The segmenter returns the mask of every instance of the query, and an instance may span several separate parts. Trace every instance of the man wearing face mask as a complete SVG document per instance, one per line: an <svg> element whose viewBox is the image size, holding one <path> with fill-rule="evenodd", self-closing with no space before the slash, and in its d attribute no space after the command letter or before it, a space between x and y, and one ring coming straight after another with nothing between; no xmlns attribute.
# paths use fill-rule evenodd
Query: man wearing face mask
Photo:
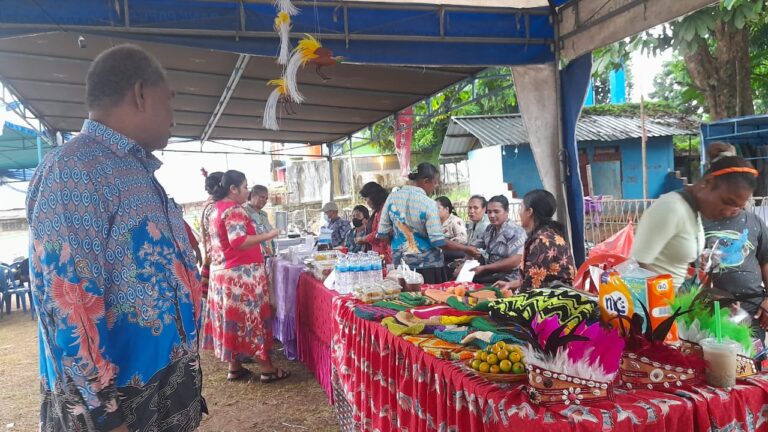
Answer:
<svg viewBox="0 0 768 432"><path fill-rule="evenodd" d="M338 205L332 201L327 203L322 207L321 212L325 214L326 220L325 227L331 230L331 247L335 248L343 245L348 233L350 229L350 225L349 222L339 217L338 212Z"/></svg>
<svg viewBox="0 0 768 432"><path fill-rule="evenodd" d="M369 234L367 228L369 217L369 209L362 205L358 205L354 207L352 215L352 228L348 233L344 245L348 250L348 252L367 252L368 248L366 243L357 241L363 239Z"/></svg>

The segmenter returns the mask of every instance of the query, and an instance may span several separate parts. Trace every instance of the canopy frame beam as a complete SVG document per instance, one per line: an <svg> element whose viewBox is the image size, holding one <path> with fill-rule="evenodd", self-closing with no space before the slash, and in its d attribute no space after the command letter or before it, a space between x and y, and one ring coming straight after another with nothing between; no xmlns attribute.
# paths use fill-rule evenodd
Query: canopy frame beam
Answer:
<svg viewBox="0 0 768 432"><path fill-rule="evenodd" d="M223 91L219 101L210 118L200 138L200 143L201 151L204 144L210 137L219 120L226 109L230 99L234 92L250 59L250 55L240 53L236 62L228 82Z"/></svg>

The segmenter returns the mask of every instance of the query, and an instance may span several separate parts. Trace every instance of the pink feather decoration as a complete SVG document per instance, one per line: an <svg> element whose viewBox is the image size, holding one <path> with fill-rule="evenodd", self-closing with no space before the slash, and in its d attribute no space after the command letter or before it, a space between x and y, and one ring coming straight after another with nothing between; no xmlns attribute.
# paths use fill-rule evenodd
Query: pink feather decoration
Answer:
<svg viewBox="0 0 768 432"><path fill-rule="evenodd" d="M537 336L540 346L544 347L549 338L561 325L557 316L553 315L543 320L542 321L538 315L533 321L531 327L533 331Z"/></svg>
<svg viewBox="0 0 768 432"><path fill-rule="evenodd" d="M608 330L604 329L597 323L587 326L582 323L575 328L573 334L579 335L588 338L588 341L579 341L571 342L568 347L568 357L573 363L585 362L592 367L600 367L607 374L612 374L618 371L622 352L624 347L624 340L615 329Z"/></svg>

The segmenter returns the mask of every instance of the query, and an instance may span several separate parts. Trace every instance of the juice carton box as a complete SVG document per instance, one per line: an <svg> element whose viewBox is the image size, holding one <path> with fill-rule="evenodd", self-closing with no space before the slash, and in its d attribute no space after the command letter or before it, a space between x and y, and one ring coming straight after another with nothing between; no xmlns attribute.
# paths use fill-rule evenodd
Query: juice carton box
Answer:
<svg viewBox="0 0 768 432"><path fill-rule="evenodd" d="M672 315L671 303L675 297L675 292L673 280L671 275L661 275L647 280L647 295L648 301L647 305L650 315L651 325L655 328L663 321L667 318ZM670 344L677 344L679 340L676 323L675 322L665 339L665 343Z"/></svg>

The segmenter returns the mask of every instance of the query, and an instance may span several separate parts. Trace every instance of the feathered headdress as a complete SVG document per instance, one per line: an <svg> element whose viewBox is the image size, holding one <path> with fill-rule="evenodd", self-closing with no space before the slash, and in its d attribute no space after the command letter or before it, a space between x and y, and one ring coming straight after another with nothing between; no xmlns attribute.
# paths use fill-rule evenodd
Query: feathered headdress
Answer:
<svg viewBox="0 0 768 432"><path fill-rule="evenodd" d="M529 374L529 381L531 388L528 393L533 402L545 405L564 404L580 404L588 401L611 400L613 395L611 383L618 372L624 341L615 329L607 330L602 328L599 323L588 325L582 322L567 334L567 324L561 324L556 316L552 316L542 320L535 318L529 330L518 331L516 336L529 344L522 348Z"/></svg>
<svg viewBox="0 0 768 432"><path fill-rule="evenodd" d="M650 319L650 314L645 304L641 303L643 315L636 312L631 318L621 317L620 322L623 328L626 320L630 322L627 340L620 369L622 382L627 388L644 388L662 390L677 387L687 386L700 380L704 372L705 362L699 357L687 356L679 349L664 343L665 338L678 318L690 312L689 309L674 309L672 314L654 328Z"/></svg>

